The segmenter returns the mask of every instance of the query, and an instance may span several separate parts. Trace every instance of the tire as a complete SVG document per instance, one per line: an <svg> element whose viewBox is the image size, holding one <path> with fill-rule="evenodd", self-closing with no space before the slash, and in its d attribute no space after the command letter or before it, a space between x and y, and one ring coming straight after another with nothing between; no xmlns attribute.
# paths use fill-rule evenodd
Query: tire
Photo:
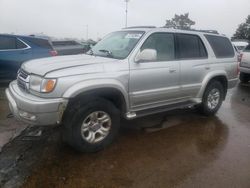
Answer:
<svg viewBox="0 0 250 188"><path fill-rule="evenodd" d="M211 116L215 114L216 114L220 107L224 98L225 91L223 86L220 82L216 81L213 81L209 83L203 95L202 102L200 106L198 108L199 112L207 116ZM218 98L216 97L214 97L218 95L219 94Z"/></svg>
<svg viewBox="0 0 250 188"><path fill-rule="evenodd" d="M250 77L250 75L246 74L241 72L239 78L242 83L247 83L249 81Z"/></svg>
<svg viewBox="0 0 250 188"><path fill-rule="evenodd" d="M62 135L63 141L78 151L87 153L100 151L105 148L111 144L118 134L120 125L120 113L118 109L109 101L102 98L92 98L92 99L84 102L72 103L65 112L65 116L63 119Z"/></svg>

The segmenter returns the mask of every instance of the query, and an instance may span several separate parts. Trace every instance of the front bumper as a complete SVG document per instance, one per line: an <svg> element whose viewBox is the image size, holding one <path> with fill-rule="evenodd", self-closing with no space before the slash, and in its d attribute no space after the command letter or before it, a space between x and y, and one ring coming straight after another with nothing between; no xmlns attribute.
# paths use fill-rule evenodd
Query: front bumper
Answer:
<svg viewBox="0 0 250 188"><path fill-rule="evenodd" d="M19 88L16 81L14 81L10 83L9 88L7 88L5 92L9 103L9 107L14 116L18 119L29 124L34 125L51 125L60 124L61 122L62 116L65 109L67 105L68 101L67 99L59 98L48 99L38 97L25 92L20 89Z"/></svg>

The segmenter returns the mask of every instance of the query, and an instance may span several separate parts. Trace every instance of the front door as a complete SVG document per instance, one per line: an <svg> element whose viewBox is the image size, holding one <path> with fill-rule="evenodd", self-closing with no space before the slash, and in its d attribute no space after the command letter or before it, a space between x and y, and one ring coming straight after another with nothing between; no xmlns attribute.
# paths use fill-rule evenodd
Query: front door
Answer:
<svg viewBox="0 0 250 188"><path fill-rule="evenodd" d="M142 62L138 63L134 62L130 62L130 80L129 84L130 104L131 109L135 111L155 107L157 107L173 103L179 98L180 85L179 82L180 65L178 61L175 60L175 39L174 34L170 33L164 33L154 33L149 36L145 41L139 50L141 51L145 49L152 49L156 50L157 54L157 60L150 62Z"/></svg>

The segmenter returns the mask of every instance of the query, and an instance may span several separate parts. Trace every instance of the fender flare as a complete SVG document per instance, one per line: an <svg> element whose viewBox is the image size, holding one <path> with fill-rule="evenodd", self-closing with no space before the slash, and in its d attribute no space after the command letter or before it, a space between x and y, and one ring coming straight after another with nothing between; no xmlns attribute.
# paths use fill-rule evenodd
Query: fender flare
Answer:
<svg viewBox="0 0 250 188"><path fill-rule="evenodd" d="M118 91L124 99L126 110L127 112L129 109L129 99L127 90L122 83L116 80L110 79L100 79L96 80L89 80L80 82L76 84L75 84L66 90L63 95L63 98L74 98L79 95L100 89L112 89Z"/></svg>
<svg viewBox="0 0 250 188"><path fill-rule="evenodd" d="M217 70L212 72L211 72L206 75L202 82L202 87L201 87L199 92L198 93L197 98L198 98L202 99L203 95L208 84L212 79L218 76L224 76L226 79L227 81L228 79L226 71L222 70Z"/></svg>

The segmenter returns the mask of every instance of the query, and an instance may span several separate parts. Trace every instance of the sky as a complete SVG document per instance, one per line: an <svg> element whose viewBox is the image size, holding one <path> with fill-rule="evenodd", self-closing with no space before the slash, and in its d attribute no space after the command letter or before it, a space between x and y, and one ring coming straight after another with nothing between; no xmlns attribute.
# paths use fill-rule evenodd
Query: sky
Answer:
<svg viewBox="0 0 250 188"><path fill-rule="evenodd" d="M113 31L119 30L125 26L125 9L126 5L124 0L0 0L0 33L31 34L36 34L43 33L47 35L62 38L76 38L80 39L88 37L94 39L100 38ZM250 4L249 0L130 0L128 4L128 26L151 25L159 27L165 25L166 19L171 19L176 14L180 14L189 13L189 17L197 23L192 28L199 29L212 29L231 37L240 23L244 22L246 18L250 13Z"/></svg>

